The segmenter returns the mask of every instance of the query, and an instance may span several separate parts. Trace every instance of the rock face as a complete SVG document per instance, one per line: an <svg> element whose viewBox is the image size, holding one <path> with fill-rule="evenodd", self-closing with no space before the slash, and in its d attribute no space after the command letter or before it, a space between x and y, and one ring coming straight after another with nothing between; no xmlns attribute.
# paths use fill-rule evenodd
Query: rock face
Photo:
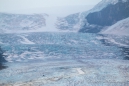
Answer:
<svg viewBox="0 0 129 86"><path fill-rule="evenodd" d="M82 29L81 28L79 32L84 32L97 33L99 32L104 28L108 26L111 26L121 20L129 17L129 0L125 1L127 2L119 1L118 2L114 4L110 4L106 6L106 7L99 11L90 13L84 18L88 21L87 22Z"/></svg>
<svg viewBox="0 0 129 86"><path fill-rule="evenodd" d="M4 62L6 62L6 60L4 58L3 52L4 53L2 49L1 48L0 46L0 64Z"/></svg>
<svg viewBox="0 0 129 86"><path fill-rule="evenodd" d="M6 62L7 62L4 57L5 57L3 54L4 52L1 48L0 46L0 70L1 70L7 67L2 64Z"/></svg>
<svg viewBox="0 0 129 86"><path fill-rule="evenodd" d="M126 18L129 17L129 1L125 2L119 1L119 2L113 5L111 4L109 5L105 8L98 12L94 12L87 15L86 17L87 21L89 24L93 24L103 26L109 26L117 22L118 21Z"/></svg>
<svg viewBox="0 0 129 86"><path fill-rule="evenodd" d="M13 31L22 30L32 30L40 28L45 26L46 25L44 15L40 14L27 15L23 14L14 14L0 13L0 31L3 32L1 31L5 32L7 31L11 31L15 30Z"/></svg>
<svg viewBox="0 0 129 86"><path fill-rule="evenodd" d="M79 32L88 33L97 33L101 31L103 27L98 25L85 25L81 30L80 28Z"/></svg>
<svg viewBox="0 0 129 86"><path fill-rule="evenodd" d="M73 30L81 32L97 33L106 28L113 25L119 21L123 19L125 19L129 17L129 0L102 0L102 1L95 6L95 7L88 11L80 13L77 13L75 17L75 14L70 15L64 18L60 19L61 23L59 22L57 26L58 26L58 29L67 30ZM61 29L64 28L66 29Z"/></svg>
<svg viewBox="0 0 129 86"><path fill-rule="evenodd" d="M104 30L99 33L106 34L110 34L123 35L128 35L129 37L129 16L128 18L121 20L111 26Z"/></svg>

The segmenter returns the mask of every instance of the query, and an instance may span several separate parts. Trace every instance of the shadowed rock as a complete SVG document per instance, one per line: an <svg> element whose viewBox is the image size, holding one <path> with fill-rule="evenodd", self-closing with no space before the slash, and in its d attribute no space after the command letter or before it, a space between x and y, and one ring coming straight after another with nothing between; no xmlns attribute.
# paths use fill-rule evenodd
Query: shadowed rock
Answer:
<svg viewBox="0 0 129 86"><path fill-rule="evenodd" d="M2 63L6 62L5 57L4 59L5 55L3 55L4 52L1 48L0 46L0 70L4 69L5 68L7 67L2 65L4 64Z"/></svg>
<svg viewBox="0 0 129 86"><path fill-rule="evenodd" d="M7 66L4 66L4 65L0 63L0 70L7 68Z"/></svg>
<svg viewBox="0 0 129 86"><path fill-rule="evenodd" d="M107 6L107 7L98 12L90 13L86 18L88 22L88 23L102 26L109 26L117 22L118 21L126 18L129 17L129 1L125 2L120 2L122 1L118 2L117 4L113 5L112 4Z"/></svg>

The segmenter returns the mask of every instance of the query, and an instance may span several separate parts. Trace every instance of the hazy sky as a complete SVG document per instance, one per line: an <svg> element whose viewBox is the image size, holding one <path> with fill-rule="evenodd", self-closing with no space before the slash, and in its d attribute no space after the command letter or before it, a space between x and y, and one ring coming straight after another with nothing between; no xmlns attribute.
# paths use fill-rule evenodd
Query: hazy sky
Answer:
<svg viewBox="0 0 129 86"><path fill-rule="evenodd" d="M79 5L81 10L81 7L86 9L86 10L91 8L93 6L102 0L0 0L0 12L14 12L18 13L18 9L20 13L20 9L22 14L22 12L27 12L28 8L29 9L44 8L43 9L46 10L45 8L49 8L49 11L51 7L51 10L55 10L57 9L53 9L61 6L62 7L68 6L65 8L68 10L67 7L75 7L77 6L77 11L79 8L78 9ZM72 8L69 9L71 10ZM88 7L89 5L89 8Z"/></svg>

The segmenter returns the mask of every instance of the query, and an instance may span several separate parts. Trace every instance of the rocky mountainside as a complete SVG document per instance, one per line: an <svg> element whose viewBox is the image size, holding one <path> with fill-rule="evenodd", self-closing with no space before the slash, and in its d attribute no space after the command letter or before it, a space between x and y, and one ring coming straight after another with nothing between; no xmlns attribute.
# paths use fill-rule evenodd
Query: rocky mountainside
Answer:
<svg viewBox="0 0 129 86"><path fill-rule="evenodd" d="M118 34L123 35L129 35L129 17L127 18L122 20L118 22L104 30L99 33L106 34L115 34L120 35Z"/></svg>
<svg viewBox="0 0 129 86"><path fill-rule="evenodd" d="M14 32L18 31L22 30L20 31L36 30L46 26L46 21L45 16L48 16L45 14L35 14L31 15L19 14L14 14L0 13L0 32L3 32L1 33L6 32L12 32L16 31Z"/></svg>
<svg viewBox="0 0 129 86"><path fill-rule="evenodd" d="M67 16L64 18L58 18L56 23L56 27L59 29L64 30L70 30L75 31L75 24L77 24L80 19L78 16L79 16L79 13L75 13L77 14L74 14Z"/></svg>
<svg viewBox="0 0 129 86"><path fill-rule="evenodd" d="M126 2L119 1L118 3L114 4L110 4L106 7L104 8L100 11L95 12L91 13L89 13L86 17L86 19L89 25L85 25L80 31L81 32L94 32L92 31L100 32L104 27L113 25L114 24L121 20L129 17L129 0Z"/></svg>
<svg viewBox="0 0 129 86"><path fill-rule="evenodd" d="M102 9L101 11L90 13L86 16L87 21L89 24L93 24L103 26L109 26L113 24L122 19L129 17L129 1L125 2L121 2L121 1L113 5L111 4L107 6L107 7Z"/></svg>
<svg viewBox="0 0 129 86"><path fill-rule="evenodd" d="M125 19L129 17L129 0L102 0L101 2L97 4L94 8L86 12L79 13L70 15L64 18L61 18L57 21L61 21L57 24L57 28L59 29L66 30L73 30L81 32L84 32L97 33L106 28L107 27L108 27L114 24L123 19Z"/></svg>

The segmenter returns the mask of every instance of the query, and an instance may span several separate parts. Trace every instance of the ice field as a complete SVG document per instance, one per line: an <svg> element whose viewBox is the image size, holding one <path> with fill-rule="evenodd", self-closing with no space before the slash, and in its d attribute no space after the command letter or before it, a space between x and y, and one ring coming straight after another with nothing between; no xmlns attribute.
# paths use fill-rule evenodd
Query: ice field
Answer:
<svg viewBox="0 0 129 86"><path fill-rule="evenodd" d="M0 86L129 86L129 37L127 36L104 35L99 34L85 33L73 33L71 32L67 33L63 32L58 33L44 32L40 32L36 33L32 33L10 34L12 33L4 34L0 34L0 44L1 46L5 51L6 58L5 58L8 62L4 64L4 65L8 67L0 71Z"/></svg>

